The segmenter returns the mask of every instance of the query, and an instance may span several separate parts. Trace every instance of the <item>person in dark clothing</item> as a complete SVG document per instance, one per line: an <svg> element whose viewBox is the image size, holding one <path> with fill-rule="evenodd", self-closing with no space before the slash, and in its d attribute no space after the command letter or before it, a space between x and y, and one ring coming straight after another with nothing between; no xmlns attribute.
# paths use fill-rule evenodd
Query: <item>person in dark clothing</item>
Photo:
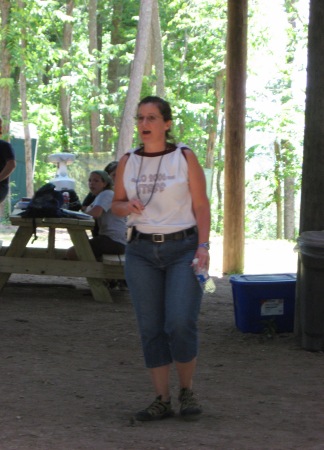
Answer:
<svg viewBox="0 0 324 450"><path fill-rule="evenodd" d="M0 203L2 203L7 196L9 189L9 177L16 167L15 155L14 150L10 143L1 139L2 135L2 121L0 117Z"/></svg>
<svg viewBox="0 0 324 450"><path fill-rule="evenodd" d="M63 189L62 192L68 192L69 196L69 205L68 209L72 211L79 211L81 208L81 203L77 194L74 189Z"/></svg>

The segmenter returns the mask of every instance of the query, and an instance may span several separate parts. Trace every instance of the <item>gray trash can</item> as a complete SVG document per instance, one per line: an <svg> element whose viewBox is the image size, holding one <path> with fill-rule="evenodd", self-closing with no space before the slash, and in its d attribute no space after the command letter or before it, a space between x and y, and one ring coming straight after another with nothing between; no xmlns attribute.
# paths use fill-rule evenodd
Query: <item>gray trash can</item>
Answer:
<svg viewBox="0 0 324 450"><path fill-rule="evenodd" d="M304 231L297 240L297 249L299 253L299 271L297 279L297 284L296 299L298 306L296 309L295 321L299 327L298 331L301 336L302 347L311 351L324 351L324 231Z"/></svg>

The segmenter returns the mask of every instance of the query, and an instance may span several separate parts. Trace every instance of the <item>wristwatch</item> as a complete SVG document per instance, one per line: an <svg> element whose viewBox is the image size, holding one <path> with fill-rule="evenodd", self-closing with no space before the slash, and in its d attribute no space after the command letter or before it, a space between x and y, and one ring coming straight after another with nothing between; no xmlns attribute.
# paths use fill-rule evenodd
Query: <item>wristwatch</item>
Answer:
<svg viewBox="0 0 324 450"><path fill-rule="evenodd" d="M200 247L206 248L208 250L210 249L210 245L209 242L204 242L202 243L201 243L198 245L198 249Z"/></svg>

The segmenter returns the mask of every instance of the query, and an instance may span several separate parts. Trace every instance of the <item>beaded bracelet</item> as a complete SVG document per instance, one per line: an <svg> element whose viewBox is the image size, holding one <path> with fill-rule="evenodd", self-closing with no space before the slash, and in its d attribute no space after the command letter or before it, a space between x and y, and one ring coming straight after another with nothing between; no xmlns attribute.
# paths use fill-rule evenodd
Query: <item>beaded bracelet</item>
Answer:
<svg viewBox="0 0 324 450"><path fill-rule="evenodd" d="M203 242L202 244L201 242L198 246L199 249L199 247L206 248L208 250L210 249L210 245L209 242Z"/></svg>

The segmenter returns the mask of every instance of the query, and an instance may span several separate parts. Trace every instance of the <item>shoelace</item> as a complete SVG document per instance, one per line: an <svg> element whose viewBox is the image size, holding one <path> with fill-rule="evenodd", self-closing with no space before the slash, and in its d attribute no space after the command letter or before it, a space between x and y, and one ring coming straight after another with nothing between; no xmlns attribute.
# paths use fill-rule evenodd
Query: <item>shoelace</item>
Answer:
<svg viewBox="0 0 324 450"><path fill-rule="evenodd" d="M147 412L153 416L161 413L167 410L168 408L166 404L160 400L158 399L157 399L147 408Z"/></svg>
<svg viewBox="0 0 324 450"><path fill-rule="evenodd" d="M195 399L192 391L186 390L180 396L180 400L183 408L184 407L197 406L198 403L196 399Z"/></svg>

